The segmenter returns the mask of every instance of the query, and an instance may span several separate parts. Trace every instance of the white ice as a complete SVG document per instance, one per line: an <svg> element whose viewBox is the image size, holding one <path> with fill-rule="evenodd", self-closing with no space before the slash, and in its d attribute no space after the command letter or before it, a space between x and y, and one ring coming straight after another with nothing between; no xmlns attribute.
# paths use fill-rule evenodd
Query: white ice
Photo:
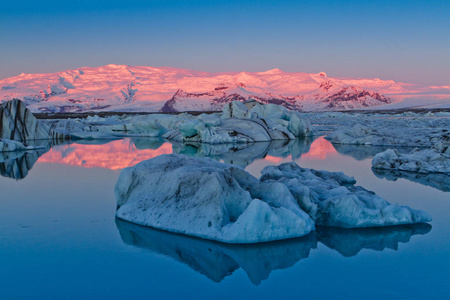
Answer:
<svg viewBox="0 0 450 300"><path fill-rule="evenodd" d="M310 217L299 208L295 200L284 184L274 182L267 183L261 182L240 168L205 158L201 159L172 154L159 156L122 171L115 188L115 192L118 206L117 217L138 224L183 234L230 243L253 243L270 241L303 236L314 230L314 224Z"/></svg>
<svg viewBox="0 0 450 300"><path fill-rule="evenodd" d="M359 186L355 186L356 182L353 177L347 176L341 172L328 172L302 168L294 163L285 163L278 166L269 166L263 169L261 182L281 182L287 186L301 208L310 215L317 225L340 227L348 228L386 226L393 225L429 222L431 219L429 215L422 211L412 209L406 206L391 205L385 200L374 193Z"/></svg>
<svg viewBox="0 0 450 300"><path fill-rule="evenodd" d="M118 208L117 217L138 224L174 232L230 243L256 243L302 236L315 229L313 224L348 228L359 227L371 227L429 222L431 218L425 213L405 206L392 205L372 192L355 185L354 179L343 174L301 168L294 163L265 167L260 181L240 168L205 158L192 158L182 155L171 154L144 161L137 165L123 170L116 185L115 190Z"/></svg>
<svg viewBox="0 0 450 300"><path fill-rule="evenodd" d="M403 154L394 149L389 149L375 155L372 161L372 167L376 169L383 169L404 171L422 173L450 173L450 155L441 153L434 149L425 149L423 150L415 149L409 153Z"/></svg>

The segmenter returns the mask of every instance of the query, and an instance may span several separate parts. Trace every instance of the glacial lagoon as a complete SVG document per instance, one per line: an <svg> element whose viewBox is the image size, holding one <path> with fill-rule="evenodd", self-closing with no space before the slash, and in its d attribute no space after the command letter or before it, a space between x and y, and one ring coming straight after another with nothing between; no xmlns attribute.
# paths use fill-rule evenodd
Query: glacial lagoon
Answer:
<svg viewBox="0 0 450 300"><path fill-rule="evenodd" d="M86 299L113 298L147 299L152 298L238 299L243 298L327 298L340 299L358 298L373 299L449 299L450 249L450 221L447 216L450 209L450 178L446 175L421 175L405 172L371 171L371 159L378 150L367 146L335 146L320 137L314 140L230 145L183 144L171 143L158 139L129 139L90 141L58 145L48 149L3 155L0 159L0 204L0 237L1 283L0 298L43 298L47 299L80 298ZM345 229L318 227L316 231L302 238L254 245L228 245L165 232L132 224L115 218L116 204L113 188L122 169L159 155L177 153L200 157L208 157L241 166L258 178L264 166L294 161L302 167L331 171L341 171L355 178L358 184L376 193L390 202L413 207L427 212L434 218L430 224L361 229Z"/></svg>

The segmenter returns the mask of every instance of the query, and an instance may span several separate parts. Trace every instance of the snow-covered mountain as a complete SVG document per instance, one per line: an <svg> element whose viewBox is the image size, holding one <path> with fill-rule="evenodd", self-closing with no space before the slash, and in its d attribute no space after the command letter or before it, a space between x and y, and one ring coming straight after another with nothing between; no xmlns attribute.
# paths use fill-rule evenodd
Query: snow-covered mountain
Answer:
<svg viewBox="0 0 450 300"><path fill-rule="evenodd" d="M97 111L194 111L221 110L224 104L231 101L255 99L260 102L280 104L289 108L307 111L316 110L343 110L365 108L387 107L397 104L406 98L417 98L421 100L410 102L416 105L438 104L450 98L450 86L435 87L422 87L415 85L395 82L391 80L370 79L332 78L322 72L317 74L284 72L278 69L261 72L239 72L211 73L165 67L135 67L123 65L107 65L102 67L92 68L86 67L60 72L44 74L22 74L18 76L0 80L0 102L17 98L23 100L33 112L68 112ZM438 100L431 103L424 100L433 98Z"/></svg>

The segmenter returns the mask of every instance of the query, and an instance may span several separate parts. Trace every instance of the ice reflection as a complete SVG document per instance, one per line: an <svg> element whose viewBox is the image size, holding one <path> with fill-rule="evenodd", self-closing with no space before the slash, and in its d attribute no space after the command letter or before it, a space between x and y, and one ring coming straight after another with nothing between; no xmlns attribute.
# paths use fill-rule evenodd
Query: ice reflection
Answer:
<svg viewBox="0 0 450 300"><path fill-rule="evenodd" d="M163 154L182 153L190 156L203 157L209 157L220 161L245 167L257 159L263 159L274 160L289 157L296 159L310 150L311 139L300 139L288 141L282 141L262 142L250 144L229 144L213 145L197 143L176 143L172 144L162 139L156 138L127 138L118 140L79 140L75 142L51 147L47 145L44 151L13 152L0 154L0 169L2 176L10 177L18 179L24 178L37 160L42 163L56 163L91 168L97 167L115 170L120 170L124 168L133 166L140 162Z"/></svg>
<svg viewBox="0 0 450 300"><path fill-rule="evenodd" d="M388 170L376 169L372 168L372 171L377 178L386 179L390 181L396 181L401 178L424 185L429 186L442 191L446 192L450 192L450 175L437 173L423 174L411 172L402 171L394 170Z"/></svg>
<svg viewBox="0 0 450 300"><path fill-rule="evenodd" d="M316 249L319 242L347 257L356 256L362 249L369 249L380 251L391 249L398 251L398 243L407 243L413 235L424 235L432 229L430 224L421 224L374 228L345 229L325 227L319 227L316 231L302 238L269 243L265 243L250 245L230 245L167 232L137 225L116 218L116 224L124 243L151 251L155 253L165 255L185 264L214 281L219 282L239 268L244 270L253 284L257 285L268 277L273 270L284 269L294 266L298 261L308 258L311 250Z"/></svg>
<svg viewBox="0 0 450 300"><path fill-rule="evenodd" d="M357 228L353 229L328 227L318 226L316 232L317 240L331 249L335 250L345 257L351 257L357 255L362 249L370 249L378 251L382 251L386 249L398 250L399 243L408 243L413 235L425 235L431 230L432 226L425 223L415 224L394 226L367 228Z"/></svg>
<svg viewBox="0 0 450 300"><path fill-rule="evenodd" d="M350 156L359 161L372 158L378 153L385 151L385 150L393 148L392 146L379 146L357 145L333 144L329 143L336 149L336 151L343 155ZM407 153L414 149L414 147L395 147L395 149L401 153Z"/></svg>
<svg viewBox="0 0 450 300"><path fill-rule="evenodd" d="M227 276L232 274L237 269L242 268L247 274L252 283L257 285L263 280L267 279L272 270L289 268L300 260L308 257L311 249L316 248L317 243L313 233L305 237L291 240L253 245L230 245L167 232L137 225L117 219L116 224L124 243L149 250L156 253L165 255L186 264L196 271L206 276L215 282L219 282Z"/></svg>
<svg viewBox="0 0 450 300"><path fill-rule="evenodd" d="M43 149L22 151L8 152L0 152L0 175L4 177L20 180L26 177L34 165L42 155L50 150L55 143L44 140L34 141L33 143L29 143L29 145L39 146Z"/></svg>
<svg viewBox="0 0 450 300"><path fill-rule="evenodd" d="M257 159L263 159L268 158L269 160L274 157L283 158L290 156L295 159L300 158L300 156L310 150L311 140L309 139L295 139L297 140L286 141L276 140L278 141L265 142L261 142L250 144L224 144L214 145L198 143L173 143L173 150L174 153L197 157L207 157L228 163L238 165L244 168Z"/></svg>

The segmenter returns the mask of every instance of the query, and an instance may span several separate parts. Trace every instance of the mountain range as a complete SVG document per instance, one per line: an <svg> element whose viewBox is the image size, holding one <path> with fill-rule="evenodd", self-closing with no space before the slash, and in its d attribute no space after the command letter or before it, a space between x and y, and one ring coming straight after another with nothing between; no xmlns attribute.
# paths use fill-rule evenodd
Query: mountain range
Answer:
<svg viewBox="0 0 450 300"><path fill-rule="evenodd" d="M378 79L328 77L325 72L315 73L285 72L278 69L261 72L232 72L212 73L165 67L156 67L117 65L113 64L94 68L86 67L54 73L36 74L22 74L18 76L0 80L0 103L17 98L23 100L31 111L52 113L59 112L108 111L130 112L149 111L175 112L186 111L220 111L224 104L235 100L244 101L253 99L263 103L273 103L302 111L319 111L365 109L412 107L450 107L450 86L423 86Z"/></svg>

